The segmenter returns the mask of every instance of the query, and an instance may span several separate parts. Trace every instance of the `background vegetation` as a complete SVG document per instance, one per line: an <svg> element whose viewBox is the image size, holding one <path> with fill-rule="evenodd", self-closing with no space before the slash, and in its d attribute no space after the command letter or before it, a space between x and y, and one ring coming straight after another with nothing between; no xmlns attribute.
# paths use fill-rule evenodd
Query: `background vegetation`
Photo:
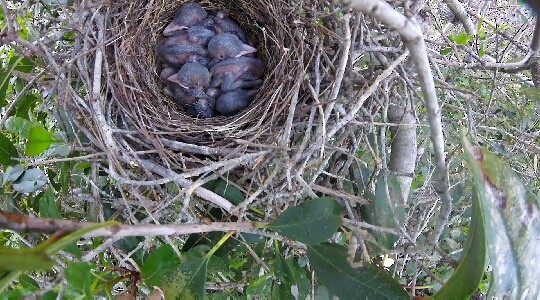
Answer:
<svg viewBox="0 0 540 300"><path fill-rule="evenodd" d="M370 1L351 1L350 6L323 2L314 9L312 22L323 27L331 23L350 24L354 32L334 32L344 41L355 35L348 51L341 46L320 52L334 66L344 57L348 72L363 75L365 81L345 76L341 85L346 89L333 99L329 91L320 91L321 102L336 103L333 115L349 113L348 103L364 94L375 93L348 124L327 142L328 153L315 169L333 186L332 190L305 174L282 176L284 183L293 176L297 190L270 184L282 175L265 151L286 155L274 144L241 166L265 166L257 173L264 184L247 187L239 164L195 174L193 183L184 187L171 176L146 177L147 167L124 161L112 161L106 147L98 148L96 129L80 126L87 117L63 104L92 94L86 78L79 78L80 69L90 70L75 59L88 55L94 58L98 45L77 53L77 39L84 31L82 19L98 15L102 4L70 1L0 1L3 11L0 21L2 69L0 73L0 162L2 169L0 212L0 296L7 299L31 298L156 297L163 292L169 298L305 298L327 299L336 294L342 299L429 297L458 299L486 295L539 295L534 280L540 271L528 262L539 260L535 250L538 244L540 188L539 173L540 143L540 71L534 13L523 4L512 1L387 1L395 10L380 10L382 16L369 11ZM390 12L416 19L425 41L424 53L407 36L409 31L396 29L384 19ZM441 135L437 137L437 127L418 56L425 53L440 114ZM120 180L115 165L145 180ZM193 191L200 187L225 201L213 202ZM350 138L351 149L335 149L331 141ZM346 130L351 124L362 127L361 135ZM508 253L521 253L496 263L496 258L508 257ZM295 137L299 141L305 133L300 129ZM514 274L499 281L500 274ZM500 238L502 243L485 242Z"/></svg>

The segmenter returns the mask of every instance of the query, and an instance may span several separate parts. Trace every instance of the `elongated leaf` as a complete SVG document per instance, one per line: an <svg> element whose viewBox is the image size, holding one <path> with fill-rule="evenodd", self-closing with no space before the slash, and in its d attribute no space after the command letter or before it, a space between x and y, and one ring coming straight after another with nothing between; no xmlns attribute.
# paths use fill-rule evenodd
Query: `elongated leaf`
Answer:
<svg viewBox="0 0 540 300"><path fill-rule="evenodd" d="M114 225L119 223L111 220L103 223L95 224L82 228L60 238L56 236L52 237L40 244L32 248L28 249L19 249L27 252L25 253L43 253L47 255L52 255L61 250L67 247L79 239L85 234L94 230L104 227ZM14 270L6 273L0 278L0 292L7 288L7 286L21 274L21 270Z"/></svg>
<svg viewBox="0 0 540 300"><path fill-rule="evenodd" d="M5 166L12 164L14 158L18 157L18 153L17 150L13 144L7 137L0 133L0 164L4 165Z"/></svg>
<svg viewBox="0 0 540 300"><path fill-rule="evenodd" d="M244 201L245 197L241 190L222 179L218 179L209 182L203 185L204 187L221 196L229 201L234 204L237 205Z"/></svg>
<svg viewBox="0 0 540 300"><path fill-rule="evenodd" d="M180 264L180 260L170 245L165 244L152 251L148 257L144 262L141 267L141 276L148 286L158 286L162 281L164 275L177 268Z"/></svg>
<svg viewBox="0 0 540 300"><path fill-rule="evenodd" d="M493 271L493 280L488 297L504 298L503 295L519 299L537 299L540 295L540 285L537 280L540 276L540 238L540 221L538 204L532 195L524 186L519 178L509 166L495 155L485 150L472 146L464 137L463 142L467 159L470 165L474 182L480 201L488 243L488 251Z"/></svg>
<svg viewBox="0 0 540 300"><path fill-rule="evenodd" d="M17 65L18 64L23 60L23 58L18 56L12 56L7 65L7 68L4 70L0 70L0 108L4 107L6 105L7 101L6 102L7 91L9 84L9 80L11 76L11 74Z"/></svg>
<svg viewBox="0 0 540 300"><path fill-rule="evenodd" d="M484 222L477 191L473 193L472 213L467 240L460 261L458 268L454 272L448 281L437 293L434 298L437 299L468 299L478 288L484 274L485 267L487 256L485 230L483 222Z"/></svg>
<svg viewBox="0 0 540 300"><path fill-rule="evenodd" d="M403 204L404 203L399 184L394 176L387 176L388 192L387 192L383 174L380 174L377 179L375 190L375 194L368 192L363 195L372 202L361 207L362 218L368 223L374 225L391 228L398 228L402 226L405 220L405 212ZM390 233L386 233L375 230L369 230L375 239L387 249L392 248L399 237ZM374 253L378 253L377 249L373 249Z"/></svg>
<svg viewBox="0 0 540 300"><path fill-rule="evenodd" d="M7 249L3 247L0 250L0 271L31 271L51 268L56 262L50 258L45 254L41 252L35 253L30 253L23 251L16 251L19 249Z"/></svg>
<svg viewBox="0 0 540 300"><path fill-rule="evenodd" d="M347 253L345 248L334 244L321 244L319 245L308 245L308 256L317 277L322 284L327 287L330 292L341 299L410 299L409 294L403 289L399 283L383 270L371 265L366 265L360 268L354 268L347 262Z"/></svg>
<svg viewBox="0 0 540 300"><path fill-rule="evenodd" d="M39 213L41 217L50 218L57 218L57 219L61 218L61 215L55 201L54 190L53 192L52 188L48 188L39 202Z"/></svg>
<svg viewBox="0 0 540 300"><path fill-rule="evenodd" d="M26 149L25 154L34 156L40 154L46 150L52 143L59 141L53 136L54 135L42 127L33 127L30 129L28 141L26 145Z"/></svg>
<svg viewBox="0 0 540 300"><path fill-rule="evenodd" d="M295 207L291 207L286 210L271 223L267 227L267 228L278 232L293 239L306 244L315 244L323 242L329 239L337 230L342 223L342 221L338 214L340 207L336 201L327 197L323 197L314 199L310 201L306 201Z"/></svg>

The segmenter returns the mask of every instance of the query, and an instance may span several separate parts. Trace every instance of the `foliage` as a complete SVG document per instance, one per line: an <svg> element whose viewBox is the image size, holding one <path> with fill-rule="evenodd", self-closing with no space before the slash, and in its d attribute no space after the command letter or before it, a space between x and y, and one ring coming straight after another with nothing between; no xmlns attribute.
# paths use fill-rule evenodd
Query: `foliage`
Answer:
<svg viewBox="0 0 540 300"><path fill-rule="evenodd" d="M335 295L343 299L370 298L408 299L414 287L416 297L465 298L480 292L497 296L508 294L538 298L538 288L534 280L540 277L539 270L529 261L538 261L538 225L540 96L540 90L522 82L524 78L483 69L465 69L448 65L440 68L440 100L444 102L443 115L454 206L449 224L438 245L428 245L425 236L434 226L436 204L431 200L432 149L423 142L418 143L426 152L418 157L411 198L405 202L395 176L384 170L380 158L391 153L384 147L391 142L381 139L387 127L369 133L374 141L358 145L357 166L344 181L343 189L370 203L364 205L318 192L319 198L307 199L294 206L286 201L266 207L247 205L247 220L272 222L253 233L223 234L215 232L163 239L126 237L114 243L115 251L103 250L104 238L79 239L86 233L107 223L48 238L32 233L0 232L0 298L16 299L36 293L44 299L111 297L119 291L145 296L152 287L159 286L167 297L192 298L257 297L279 299L304 299L314 293L317 299L328 299ZM149 211L130 202L132 191L120 189L99 154L86 150L87 137L77 130L61 108L55 106L56 96L51 85L52 72L39 56L18 51L4 44L0 49L2 68L0 72L0 103L2 123L0 129L0 162L2 166L1 209L46 218L63 218L96 221L98 209L108 218L126 222L151 222ZM505 50L512 42L492 43L493 36L505 35L513 24L492 24L487 16L476 20L476 36L455 26L442 33L433 50L452 62L469 63L475 59L493 57L519 62L521 55ZM192 212L203 220L236 222L236 218L211 205L188 205L165 198L166 193L176 195L179 187L167 183L158 185L164 195L143 194L150 201L172 201L170 215ZM38 26L50 30L63 27L62 18L50 18L58 1L48 1L19 16L19 36L30 40ZM238 206L248 199L248 194L231 179L224 177L208 181L205 176L193 176L206 182L202 186ZM342 212L348 208L372 228L354 231L343 222ZM459 131L464 127L470 127L474 142L487 148L480 150L464 143L467 168L464 163ZM363 253L361 266L353 262L357 253L347 253L354 237L360 236L367 255ZM53 47L55 54L71 47L74 32L66 31ZM366 55L355 62L358 69L385 65L374 55ZM420 97L416 95L419 124L426 122ZM329 8L314 20L322 26L333 11ZM419 125L419 140L427 141L429 132ZM99 252L91 261L82 262L82 256L91 252ZM73 88L83 93L88 92L74 79ZM391 249L402 249L400 255L388 254ZM340 179L330 178L339 191ZM487 258L492 271L484 271ZM396 233L409 233L412 240ZM383 45L389 52L393 49L389 43ZM52 280L63 275L63 283ZM159 222L172 220L162 215ZM372 121L386 124L383 118ZM5 19L3 15L0 21L5 29Z"/></svg>

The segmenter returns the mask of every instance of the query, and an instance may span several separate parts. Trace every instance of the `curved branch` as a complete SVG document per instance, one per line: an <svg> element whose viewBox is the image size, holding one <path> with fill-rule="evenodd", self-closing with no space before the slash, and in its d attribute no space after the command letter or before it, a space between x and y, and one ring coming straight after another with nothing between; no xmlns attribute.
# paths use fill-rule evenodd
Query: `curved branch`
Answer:
<svg viewBox="0 0 540 300"><path fill-rule="evenodd" d="M408 48L415 63L424 96L430 127L430 136L433 144L435 164L434 179L433 186L441 201L441 210L435 227L430 237L430 242L436 243L446 224L451 210L452 201L449 189L448 175L448 171L445 160L444 141L441 116L441 111L437 99L434 81L428 59L427 50L421 29L414 19L409 19L385 2L378 0L341 0L346 4L353 8L371 16L397 31Z"/></svg>

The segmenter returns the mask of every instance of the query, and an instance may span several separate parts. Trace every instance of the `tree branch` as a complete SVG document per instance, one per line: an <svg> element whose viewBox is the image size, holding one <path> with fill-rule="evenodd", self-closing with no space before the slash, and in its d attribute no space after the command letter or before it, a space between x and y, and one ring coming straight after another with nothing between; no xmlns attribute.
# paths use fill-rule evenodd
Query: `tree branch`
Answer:
<svg viewBox="0 0 540 300"><path fill-rule="evenodd" d="M346 4L353 8L371 16L389 26L397 31L408 48L415 63L417 70L419 79L425 99L425 103L428 114L428 118L430 126L430 136L433 144L435 164L434 181L433 185L441 201L441 210L435 227L430 237L431 242L436 243L446 224L451 210L452 201L449 189L448 176L448 172L445 160L444 141L441 116L441 111L438 103L433 76L430 67L425 43L421 29L414 19L409 19L385 2L378 0L341 0Z"/></svg>
<svg viewBox="0 0 540 300"><path fill-rule="evenodd" d="M227 232L228 231L249 231L260 228L268 222L212 222L214 223L183 224L155 225L157 224L139 224L131 225L121 224L104 227L88 233L83 237L107 237L118 238L132 236L143 236L147 237L154 236L162 236L179 235L217 231ZM6 212L0 211L0 228L7 229L19 232L34 232L52 234L60 231L71 232L95 224L90 222L83 222L75 220L57 219L41 218L29 217L25 215L11 212Z"/></svg>

